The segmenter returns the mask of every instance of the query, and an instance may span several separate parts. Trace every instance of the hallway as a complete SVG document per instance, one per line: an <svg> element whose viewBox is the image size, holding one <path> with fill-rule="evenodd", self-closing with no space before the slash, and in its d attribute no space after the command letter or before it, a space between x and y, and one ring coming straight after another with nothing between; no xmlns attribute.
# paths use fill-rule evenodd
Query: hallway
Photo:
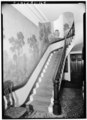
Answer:
<svg viewBox="0 0 87 120"><path fill-rule="evenodd" d="M85 105L86 103L85 98L85 94L86 88L83 70L85 61L82 57L84 53L82 49L84 48L85 32L83 29L85 25L85 15L86 17L85 10L85 2L80 2L65 4L57 2L50 4L50 2L46 3L31 3L27 2L21 3L6 3L2 2L1 5L2 10L1 13L1 27L2 55L2 100L3 98L2 105L2 118L61 118L86 118L85 111Z"/></svg>

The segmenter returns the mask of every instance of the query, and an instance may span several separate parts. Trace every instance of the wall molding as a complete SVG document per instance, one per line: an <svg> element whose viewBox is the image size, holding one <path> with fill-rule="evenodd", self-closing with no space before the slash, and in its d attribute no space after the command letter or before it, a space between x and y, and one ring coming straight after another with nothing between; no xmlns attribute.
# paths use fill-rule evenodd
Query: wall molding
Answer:
<svg viewBox="0 0 87 120"><path fill-rule="evenodd" d="M12 4L12 6L16 9L24 16L31 21L31 22L37 26L38 26L39 21L40 22L43 23L44 22L48 22L49 20L47 18L36 5L32 4Z"/></svg>

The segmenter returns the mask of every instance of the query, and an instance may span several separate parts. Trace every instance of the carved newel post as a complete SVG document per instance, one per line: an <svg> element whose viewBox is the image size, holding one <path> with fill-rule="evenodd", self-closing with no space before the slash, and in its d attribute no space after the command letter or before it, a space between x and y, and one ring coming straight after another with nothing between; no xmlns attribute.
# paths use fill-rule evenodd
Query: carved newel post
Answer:
<svg viewBox="0 0 87 120"><path fill-rule="evenodd" d="M55 115L60 115L61 113L61 107L59 97L59 80L54 80L54 99L53 112Z"/></svg>

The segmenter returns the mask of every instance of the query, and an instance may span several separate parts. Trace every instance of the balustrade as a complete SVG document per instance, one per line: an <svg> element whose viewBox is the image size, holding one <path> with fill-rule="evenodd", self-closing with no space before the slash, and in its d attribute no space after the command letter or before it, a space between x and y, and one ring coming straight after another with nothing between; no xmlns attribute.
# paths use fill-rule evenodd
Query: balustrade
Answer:
<svg viewBox="0 0 87 120"><path fill-rule="evenodd" d="M60 97L60 90L61 80L61 76L62 70L64 63L65 60L63 59L65 59L66 51L67 48L70 44L72 40L72 38L74 34L75 30L74 29L74 23L73 23L71 28L68 33L66 37L65 36L65 41L63 51L60 62L59 66L57 66L55 76L53 77L54 81L53 79L54 91L54 98L53 111L54 114L57 115L61 114L61 109L60 100L59 95Z"/></svg>

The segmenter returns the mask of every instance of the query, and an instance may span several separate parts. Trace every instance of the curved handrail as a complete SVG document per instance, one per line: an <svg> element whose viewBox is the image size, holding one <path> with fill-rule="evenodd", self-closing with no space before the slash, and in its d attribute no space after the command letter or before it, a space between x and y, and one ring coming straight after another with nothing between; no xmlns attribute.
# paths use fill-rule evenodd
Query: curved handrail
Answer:
<svg viewBox="0 0 87 120"><path fill-rule="evenodd" d="M63 57L61 62L62 62L62 64L61 64L60 68L63 65L63 60L64 60L66 54L66 49L68 44L69 45L72 39L70 38L70 42L68 42L67 38L69 38L69 36L71 36L71 35L74 36L75 35L74 21L66 37L65 36L64 53L63 53ZM68 43L67 42L68 42Z"/></svg>
<svg viewBox="0 0 87 120"><path fill-rule="evenodd" d="M61 59L60 64L61 65L57 66L55 74L53 78L53 81L57 80L57 82L60 78L61 72L61 70L63 66L63 62L66 54L66 49L68 44L69 46L69 42L67 45L67 38L70 38L70 36L74 36L75 32L74 25L74 21L68 33L65 38L64 46L63 53ZM70 42L71 42L71 41L70 40Z"/></svg>
<svg viewBox="0 0 87 120"><path fill-rule="evenodd" d="M71 28L70 29L68 33L65 37L65 39L63 51L61 58L60 63L57 67L55 75L53 77L54 88L54 92L53 96L54 102L52 106L53 106L53 113L57 115L61 113L60 98L59 100L60 93L61 83L64 70L64 68L66 57L66 52L67 48L70 43L72 39L71 38L69 42L67 41L67 37L71 35L71 34L75 34L73 33L74 31L73 32L74 27L73 24L75 23L73 23Z"/></svg>
<svg viewBox="0 0 87 120"><path fill-rule="evenodd" d="M64 49L63 49L63 53L61 57L60 64L57 67L56 69L55 75L53 76L53 81L55 85L56 83L59 83L57 85L59 84L59 86L58 89L60 89L61 81L62 80L61 78L63 77L60 77L62 72L62 73L63 76L63 71L64 71L64 69L62 70L62 68L64 68L63 64L65 64L64 62L65 62L65 57L66 57L66 48L67 48L67 45L69 45L69 42L71 42L71 38L70 41L68 42L67 39L70 35L74 35L75 34L75 30L74 30L74 21L66 37L65 36ZM55 96L54 96L55 99ZM56 95L54 94L54 95ZM67 43L68 43L68 44ZM55 88L54 89L55 89Z"/></svg>

